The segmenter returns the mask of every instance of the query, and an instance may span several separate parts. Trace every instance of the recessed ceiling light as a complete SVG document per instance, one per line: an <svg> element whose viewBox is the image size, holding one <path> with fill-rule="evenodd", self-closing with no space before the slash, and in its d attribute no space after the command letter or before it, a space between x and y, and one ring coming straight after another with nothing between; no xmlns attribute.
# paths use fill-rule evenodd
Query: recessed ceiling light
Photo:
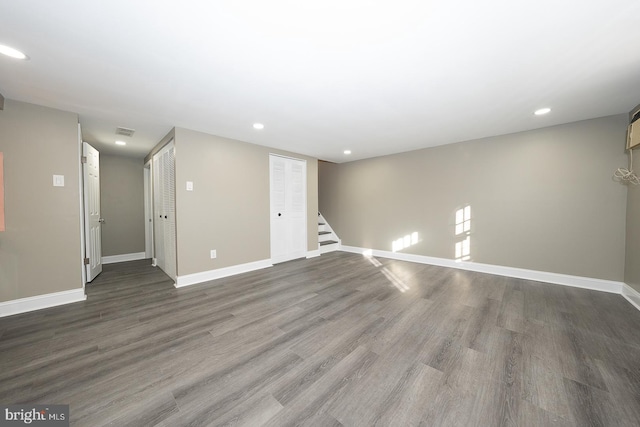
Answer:
<svg viewBox="0 0 640 427"><path fill-rule="evenodd" d="M344 154L346 155L350 155L351 154L351 150L344 150Z"/></svg>
<svg viewBox="0 0 640 427"><path fill-rule="evenodd" d="M28 59L27 55L26 55L18 50L5 45L0 45L0 53L13 58L23 60Z"/></svg>
<svg viewBox="0 0 640 427"><path fill-rule="evenodd" d="M116 146L117 145L124 146L126 145L126 142L124 141L115 141Z"/></svg>
<svg viewBox="0 0 640 427"><path fill-rule="evenodd" d="M544 115L550 112L552 110L549 108L542 108L537 110L533 113L536 115Z"/></svg>
<svg viewBox="0 0 640 427"><path fill-rule="evenodd" d="M253 126L254 129L260 130L264 129L264 124L260 123L254 123Z"/></svg>

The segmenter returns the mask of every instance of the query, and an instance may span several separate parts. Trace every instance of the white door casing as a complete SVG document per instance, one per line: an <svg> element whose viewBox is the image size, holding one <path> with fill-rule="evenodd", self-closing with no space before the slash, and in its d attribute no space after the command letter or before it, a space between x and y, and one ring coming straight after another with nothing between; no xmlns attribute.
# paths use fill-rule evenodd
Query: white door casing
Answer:
<svg viewBox="0 0 640 427"><path fill-rule="evenodd" d="M145 164L143 171L144 189L144 216L145 238L145 258L149 259L154 257L153 252L153 236L154 232L153 227L153 203L152 182L151 161Z"/></svg>
<svg viewBox="0 0 640 427"><path fill-rule="evenodd" d="M89 262L85 261L86 267L86 276L87 282L91 282L102 270L101 253L101 225L103 220L100 215L100 183L99 152L86 142L83 142L83 156L86 160L83 164L84 213L85 235L85 258Z"/></svg>
<svg viewBox="0 0 640 427"><path fill-rule="evenodd" d="M306 161L274 155L270 155L270 207L271 239L271 259L273 263L277 263L299 258L306 257L307 248L306 199Z"/></svg>

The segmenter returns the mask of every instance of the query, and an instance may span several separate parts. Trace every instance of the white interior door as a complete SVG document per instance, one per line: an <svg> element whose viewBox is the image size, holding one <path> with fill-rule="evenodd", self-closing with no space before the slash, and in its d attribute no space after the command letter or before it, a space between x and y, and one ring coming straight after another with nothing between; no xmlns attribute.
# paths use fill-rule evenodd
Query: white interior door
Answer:
<svg viewBox="0 0 640 427"><path fill-rule="evenodd" d="M288 158L270 154L270 193L271 237L271 258L273 263L283 262L294 259L306 257L307 247L306 200L306 161Z"/></svg>
<svg viewBox="0 0 640 427"><path fill-rule="evenodd" d="M86 142L83 142L83 156L86 160L83 164L84 217L85 231L85 259L87 282L91 282L102 270L101 253L101 225L103 221L100 215L100 183L99 152Z"/></svg>

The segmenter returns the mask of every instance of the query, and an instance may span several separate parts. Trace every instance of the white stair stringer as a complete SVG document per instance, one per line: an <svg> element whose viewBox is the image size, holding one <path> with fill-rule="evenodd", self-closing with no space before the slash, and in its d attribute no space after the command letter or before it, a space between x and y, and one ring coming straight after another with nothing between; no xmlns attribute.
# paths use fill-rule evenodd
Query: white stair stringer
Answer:
<svg viewBox="0 0 640 427"><path fill-rule="evenodd" d="M322 254L335 251L340 250L341 246L341 241L331 227L324 217L319 213L318 214L319 251ZM333 243L324 243L326 242L335 242Z"/></svg>

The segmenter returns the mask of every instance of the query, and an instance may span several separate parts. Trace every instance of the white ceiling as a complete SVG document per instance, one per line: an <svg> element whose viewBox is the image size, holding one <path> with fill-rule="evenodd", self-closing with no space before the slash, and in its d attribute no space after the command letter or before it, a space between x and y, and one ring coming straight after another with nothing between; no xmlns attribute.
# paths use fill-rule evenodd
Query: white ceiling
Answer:
<svg viewBox="0 0 640 427"><path fill-rule="evenodd" d="M0 92L7 98L78 112L85 138L104 152L144 156L174 125L340 162L627 112L640 102L640 0L550 0L528 1L498 0L396 0L392 1L356 0L284 0L174 1L0 0L0 42L25 51L30 57L29 62L0 57ZM116 126L137 129L125 148L114 146ZM533 116L534 109L548 106L554 110L546 116ZM266 125L260 132L251 127L255 121ZM351 148L351 157L341 153Z"/></svg>

